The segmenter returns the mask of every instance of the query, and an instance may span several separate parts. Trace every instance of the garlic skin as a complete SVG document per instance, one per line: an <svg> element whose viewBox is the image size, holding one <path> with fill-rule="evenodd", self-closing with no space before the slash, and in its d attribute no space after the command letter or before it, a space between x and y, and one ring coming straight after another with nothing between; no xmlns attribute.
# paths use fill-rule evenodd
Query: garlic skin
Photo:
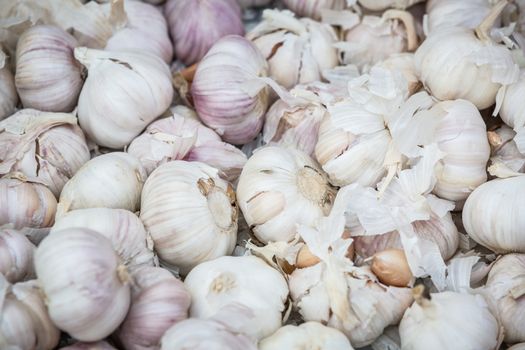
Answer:
<svg viewBox="0 0 525 350"><path fill-rule="evenodd" d="M82 166L77 172L65 185L60 195L58 217L71 210L90 208L116 208L125 209L134 212L140 208L140 197L143 185L147 177L145 170L136 158L124 152L113 152L95 157Z"/></svg>
<svg viewBox="0 0 525 350"><path fill-rule="evenodd" d="M158 117L170 107L174 92L171 80L171 73L166 63L156 56L145 52L129 51L101 51L81 47L74 50L75 58L88 69L88 75L79 97L78 106L78 114L79 124L91 140L104 147L119 149L130 143L147 125Z"/></svg>
<svg viewBox="0 0 525 350"><path fill-rule="evenodd" d="M80 343L80 342L64 347L63 347L58 350L117 350L112 346L104 341L99 341L101 342L91 343Z"/></svg>
<svg viewBox="0 0 525 350"><path fill-rule="evenodd" d="M122 265L109 240L97 232L88 229L78 228L72 228L54 232L44 239L37 249L35 256L35 267L39 282L46 297L49 314L55 325L75 338L82 341L97 341L103 339L114 331L126 316L130 302L130 295L129 278L126 268Z"/></svg>
<svg viewBox="0 0 525 350"><path fill-rule="evenodd" d="M166 270L158 267L143 267L134 272L132 276L134 283L131 290L131 304L127 316L115 334L126 350L135 350L159 349L160 340L166 330L175 324L187 318L191 297L183 283Z"/></svg>
<svg viewBox="0 0 525 350"><path fill-rule="evenodd" d="M461 27L473 29L477 27L489 13L492 7L490 0L468 0L464 1L444 0L428 0L426 3L426 14L427 12L426 24L428 33L431 33L452 27Z"/></svg>
<svg viewBox="0 0 525 350"><path fill-rule="evenodd" d="M268 67L266 61L254 44L240 36L226 36L214 44L198 65L191 88L191 92L196 110L203 123L217 132L222 138L226 142L238 145L248 143L258 134L262 127L266 110L269 102L269 90L264 84L257 87L257 91L247 91L247 84L258 77L263 77L267 75Z"/></svg>
<svg viewBox="0 0 525 350"><path fill-rule="evenodd" d="M525 320L525 254L508 254L496 261L489 273L485 288L490 296L497 302L497 307L500 319L504 329L505 342L511 344L525 342L525 331L523 327Z"/></svg>
<svg viewBox="0 0 525 350"><path fill-rule="evenodd" d="M293 349L308 348L348 350L354 350L349 341L343 333L333 328L327 327L317 322L305 322L298 326L288 325L282 327L270 336L260 341L258 346L260 350L287 349Z"/></svg>
<svg viewBox="0 0 525 350"><path fill-rule="evenodd" d="M235 203L235 194L230 184L218 177L218 170L200 162L172 161L162 165L152 172L145 184L142 192L140 217L154 242L156 251L162 263L167 266L177 266L183 275L187 274L192 268L201 263L225 255L231 254L235 246L237 235L237 226L238 210Z"/></svg>
<svg viewBox="0 0 525 350"><path fill-rule="evenodd" d="M77 45L77 39L58 27L45 25L37 25L28 29L19 38L16 51L16 63L15 84L24 108L32 108L43 111L62 112L71 112L77 104L78 97L83 84L81 65L76 62L73 56L73 50Z"/></svg>
<svg viewBox="0 0 525 350"><path fill-rule="evenodd" d="M7 61L5 53L0 49L0 120L5 118L12 114L15 110L18 101L18 97L14 81L14 76L7 65Z"/></svg>
<svg viewBox="0 0 525 350"><path fill-rule="evenodd" d="M409 309L405 313L399 325L399 330L401 341L401 348L409 350L426 349L431 350L438 349L463 350L467 349L486 350L496 349L498 342L499 325L496 319L491 313L485 299L479 295L464 294L448 291L440 293L431 293L431 300L419 296Z"/></svg>
<svg viewBox="0 0 525 350"><path fill-rule="evenodd" d="M0 158L3 160L0 165L0 176L17 170L33 180L37 180L48 187L57 198L64 185L75 173L80 167L90 159L90 153L82 130L76 125L77 120L74 115L67 113L60 113L42 112L31 109L23 109L4 120L0 122Z"/></svg>
<svg viewBox="0 0 525 350"><path fill-rule="evenodd" d="M316 0L312 1L306 0L283 0L284 5L289 9L295 13L299 17L309 17L315 20L321 20L322 9L340 10L344 9L346 4L345 0Z"/></svg>
<svg viewBox="0 0 525 350"><path fill-rule="evenodd" d="M387 58L377 64L380 67L385 68L390 70L394 70L401 71L408 83L409 96L415 93L423 87L417 75L415 67L414 54L405 52L404 53L392 54Z"/></svg>
<svg viewBox="0 0 525 350"><path fill-rule="evenodd" d="M226 180L232 183L235 183L239 177L244 166L247 161L246 155L239 149L225 142L219 142L215 143L207 143L200 146L195 146L187 155L186 160L192 162L202 162L216 168L220 171L219 175Z"/></svg>
<svg viewBox="0 0 525 350"><path fill-rule="evenodd" d="M388 8L395 8L404 9L409 7L413 5L425 1L423 0L358 0L358 4L369 10L374 11L380 11L384 10Z"/></svg>
<svg viewBox="0 0 525 350"><path fill-rule="evenodd" d="M517 82L506 87L505 94L501 105L501 109L499 113L500 117L507 125L516 130L525 127L525 111L521 108L519 106L522 97L525 92L525 71L522 71L520 78Z"/></svg>
<svg viewBox="0 0 525 350"><path fill-rule="evenodd" d="M179 0L168 0L165 6L164 13L167 19L175 51L176 57L181 60L187 65L195 63L202 59L212 46L221 38L230 35L244 35L244 27L241 18L241 9L235 0L195 0L191 1Z"/></svg>
<svg viewBox="0 0 525 350"><path fill-rule="evenodd" d="M16 230L2 228L0 231L0 273L5 277L8 282L13 283L28 279L34 276L33 257L35 247L23 234Z"/></svg>
<svg viewBox="0 0 525 350"><path fill-rule="evenodd" d="M522 154L518 148L516 142L513 140L517 134L509 126L504 125L494 131L490 131L487 133L489 142L491 146L491 158L492 164L502 163L509 169L514 172L525 172L525 154Z"/></svg>
<svg viewBox="0 0 525 350"><path fill-rule="evenodd" d="M211 317L218 313L222 308L232 304L236 304L246 307L253 313L253 317L243 323L241 329L243 333L256 339L261 339L271 334L282 325L282 314L285 310L285 304L288 294L288 287L284 278L279 272L268 265L262 260L254 256L231 257L225 256L198 265L188 274L184 282L192 297L190 312L191 317L204 318ZM256 284L253 277L257 276ZM267 289L263 286L272 286Z"/></svg>
<svg viewBox="0 0 525 350"><path fill-rule="evenodd" d="M264 243L276 241L290 241L296 236L296 224L311 226L321 217L330 211L336 191L330 186L324 173L308 155L295 149L272 146L267 146L252 154L242 171L237 188L237 196L239 205L248 224L257 238Z"/></svg>
<svg viewBox="0 0 525 350"><path fill-rule="evenodd" d="M525 176L518 176L504 179L495 179L485 183L472 192L465 202L462 215L463 224L467 234L478 243L498 253L505 253L514 252L525 253L525 215L523 211L525 203ZM506 220L500 220L502 216Z"/></svg>

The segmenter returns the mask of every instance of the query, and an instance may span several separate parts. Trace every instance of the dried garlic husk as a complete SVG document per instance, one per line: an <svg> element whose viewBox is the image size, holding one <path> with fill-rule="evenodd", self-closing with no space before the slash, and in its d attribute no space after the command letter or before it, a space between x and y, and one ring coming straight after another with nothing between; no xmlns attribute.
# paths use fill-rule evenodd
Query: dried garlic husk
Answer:
<svg viewBox="0 0 525 350"><path fill-rule="evenodd" d="M525 254L509 254L496 261L489 273L485 288L488 293L496 302L500 320L504 329L504 337L505 342L511 344L521 342L525 342L525 330L523 326L525 322Z"/></svg>
<svg viewBox="0 0 525 350"><path fill-rule="evenodd" d="M169 108L173 97L173 89L171 81L171 74L168 65L158 57L150 53L133 51L101 51L82 47L74 49L75 58L88 69L88 75L79 97L78 106L78 112L79 124L89 137L100 146L118 149L123 147L133 140L147 125Z"/></svg>
<svg viewBox="0 0 525 350"><path fill-rule="evenodd" d="M245 165L241 174L237 188L238 203L248 224L252 227L253 232L260 241L266 243L274 241L291 241L296 234L296 224L313 225L316 220L330 211L336 190L330 186L324 173L308 155L295 149L272 146L267 146L255 152Z"/></svg>
<svg viewBox="0 0 525 350"><path fill-rule="evenodd" d="M317 22L307 18L296 19L291 11L267 10L263 11L263 21L245 36L253 42L267 60L270 68L269 74L276 82L289 89L297 85L321 80L321 74L323 70L337 66L338 62L337 50L333 46L337 39L334 30L327 24Z"/></svg>
<svg viewBox="0 0 525 350"><path fill-rule="evenodd" d="M514 140L516 133L509 127L504 125L493 131L488 131L488 139L491 146L491 158L492 164L504 164L509 169L514 172L525 172L525 154L521 153L517 146L516 142Z"/></svg>
<svg viewBox="0 0 525 350"><path fill-rule="evenodd" d="M104 341L99 341L101 342L91 343L80 343L80 342L64 347L63 347L58 350L117 350L112 346Z"/></svg>
<svg viewBox="0 0 525 350"><path fill-rule="evenodd" d="M288 287L284 278L281 273L269 266L261 259L254 256L230 257L224 256L211 261L204 262L195 267L187 276L184 283L190 292L192 297L190 312L191 317L206 318L214 316L223 308L234 303L248 308L254 316L243 323L241 327L242 332L256 339L261 339L271 334L281 327L283 314L288 294ZM255 281L253 276L258 276Z"/></svg>
<svg viewBox="0 0 525 350"><path fill-rule="evenodd" d="M244 28L241 17L241 9L235 0L195 0L191 1L179 0L167 0L164 12L167 19L177 58L183 61L186 65L190 65L199 61L219 39L228 35L244 35Z"/></svg>
<svg viewBox="0 0 525 350"><path fill-rule="evenodd" d="M5 54L0 47L0 120L1 120L12 114L15 110L18 101L18 97L14 81L14 77L13 74L9 68L7 63L7 59Z"/></svg>
<svg viewBox="0 0 525 350"><path fill-rule="evenodd" d="M15 171L20 172L32 179L43 183L58 197L64 185L75 173L80 167L90 159L90 153L83 132L77 125L77 118L72 114L44 112L31 109L23 109L6 119L0 122L0 176Z"/></svg>
<svg viewBox="0 0 525 350"><path fill-rule="evenodd" d="M377 64L380 67L391 70L395 70L400 71L408 82L408 86L409 94L411 95L415 93L423 87L417 75L415 67L414 53L404 53L392 54L387 58Z"/></svg>
<svg viewBox="0 0 525 350"><path fill-rule="evenodd" d="M147 176L145 171L138 159L124 152L113 152L95 157L82 166L77 172L65 185L60 196L58 212L59 217L70 210L90 208L116 208L125 209L134 212L140 208L140 198L143 185Z"/></svg>
<svg viewBox="0 0 525 350"><path fill-rule="evenodd" d="M146 182L142 193L140 217L154 242L156 251L160 258L162 263L168 266L177 266L183 275L200 263L225 255L231 254L235 246L237 235L237 224L238 210L235 203L235 194L230 184L218 177L218 170L200 162L172 161L162 165L152 172Z"/></svg>
<svg viewBox="0 0 525 350"><path fill-rule="evenodd" d="M480 186L470 194L465 203L462 216L463 224L468 235L478 243L498 253L520 252L525 254L525 212L525 176L516 176L511 178L491 180Z"/></svg>
<svg viewBox="0 0 525 350"><path fill-rule="evenodd" d="M188 310L191 302L189 293L182 282L176 278L167 270L157 267L143 267L132 273L133 283L131 291L131 303L129 313L115 334L126 350L134 350L159 349L160 340L164 333L172 326L188 317Z"/></svg>
<svg viewBox="0 0 525 350"><path fill-rule="evenodd" d="M266 61L254 44L240 36L227 36L215 43L204 57L197 67L191 88L191 93L196 110L203 123L216 131L226 142L236 144L244 144L254 139L261 129L268 104L269 96L269 91L265 84L260 84L257 77L266 77L268 68ZM249 87L250 83L256 83L257 87Z"/></svg>
<svg viewBox="0 0 525 350"><path fill-rule="evenodd" d="M34 276L33 257L35 247L23 234L16 230L4 228L0 228L0 272L9 282L14 283L20 281L25 280Z"/></svg>
<svg viewBox="0 0 525 350"><path fill-rule="evenodd" d="M312 18L316 20L321 20L322 11L326 9L335 10L343 10L346 4L345 0L317 0L313 1L307 0L283 0L284 5L289 9L295 13L299 17L308 17Z"/></svg>
<svg viewBox="0 0 525 350"><path fill-rule="evenodd" d="M448 0L428 0L426 3L426 10L427 14L425 22L427 34L439 31L452 27L461 27L473 29L477 27L489 13L491 9L491 0L466 0L462 1Z"/></svg>
<svg viewBox="0 0 525 350"><path fill-rule="evenodd" d="M39 282L44 292L50 317L56 325L76 339L83 341L98 341L112 333L119 325L125 317L129 307L130 297L129 277L126 268L122 265L109 240L97 232L88 229L78 228L72 228L54 232L44 239L37 249L35 256L35 267Z"/></svg>
<svg viewBox="0 0 525 350"><path fill-rule="evenodd" d="M336 329L325 326L317 322L305 322L298 326L288 325L282 327L270 336L260 341L258 346L260 350L289 349L308 349L308 348L348 350L354 350L349 341L343 333Z"/></svg>
<svg viewBox="0 0 525 350"><path fill-rule="evenodd" d="M75 228L83 228L92 230L101 234L110 240L114 249L118 254L122 262L130 271L141 266L153 266L155 261L153 250L153 243L142 222L135 214L127 210L106 208L90 208L88 209L80 209L71 211L58 218L52 228L51 233L64 229Z"/></svg>
<svg viewBox="0 0 525 350"><path fill-rule="evenodd" d="M384 10L388 8L395 8L404 9L409 7L425 0L358 0L358 4L369 10L374 11L380 11Z"/></svg>

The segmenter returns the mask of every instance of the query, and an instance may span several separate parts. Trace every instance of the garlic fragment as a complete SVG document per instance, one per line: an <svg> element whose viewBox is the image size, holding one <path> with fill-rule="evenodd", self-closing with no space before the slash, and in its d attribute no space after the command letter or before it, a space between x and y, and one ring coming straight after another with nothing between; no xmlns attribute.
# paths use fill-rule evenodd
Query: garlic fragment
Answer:
<svg viewBox="0 0 525 350"><path fill-rule="evenodd" d="M112 346L104 341L98 341L100 342L92 343L80 343L80 342L64 347L63 347L58 350L117 350Z"/></svg>
<svg viewBox="0 0 525 350"><path fill-rule="evenodd" d="M385 250L378 253L373 256L371 267L372 272L376 275L381 282L387 285L399 287L406 287L413 281L413 277L405 255L404 251L400 249L388 249L390 250Z"/></svg>
<svg viewBox="0 0 525 350"><path fill-rule="evenodd" d="M0 272L9 282L14 283L20 281L25 280L34 276L33 257L35 246L22 234L19 231L5 228L1 228L0 231Z"/></svg>
<svg viewBox="0 0 525 350"><path fill-rule="evenodd" d="M504 164L509 169L514 172L525 172L525 154L520 152L514 139L516 136L516 132L506 125L504 125L493 131L488 131L488 139L491 146L491 160L492 164ZM490 173L491 168L489 168Z"/></svg>
<svg viewBox="0 0 525 350"><path fill-rule="evenodd" d="M395 8L404 9L409 7L425 0L358 0L358 3L365 8L372 11L381 11L391 7Z"/></svg>
<svg viewBox="0 0 525 350"><path fill-rule="evenodd" d="M15 109L16 105L18 101L18 97L14 81L14 77L8 66L6 61L7 61L5 54L0 47L0 121L10 115Z"/></svg>

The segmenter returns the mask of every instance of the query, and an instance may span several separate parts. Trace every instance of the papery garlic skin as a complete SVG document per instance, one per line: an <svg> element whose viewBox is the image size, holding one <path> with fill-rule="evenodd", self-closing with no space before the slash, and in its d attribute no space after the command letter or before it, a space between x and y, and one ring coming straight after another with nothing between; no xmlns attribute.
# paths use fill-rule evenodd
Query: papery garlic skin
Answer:
<svg viewBox="0 0 525 350"><path fill-rule="evenodd" d="M244 27L241 18L241 11L239 5L235 0L195 0L191 1L179 0L167 0L164 12L167 19L175 51L176 57L188 65L198 62L218 40L227 35L244 35Z"/></svg>
<svg viewBox="0 0 525 350"><path fill-rule="evenodd" d="M488 137L491 148L491 160L493 164L502 163L510 170L516 172L525 172L525 154L521 153L514 139L517 133L509 127L504 125L493 131L488 132Z"/></svg>
<svg viewBox="0 0 525 350"><path fill-rule="evenodd" d="M95 157L82 166L77 172L65 185L60 195L58 216L70 210L90 208L116 208L125 209L134 212L140 208L140 199L142 188L147 176L145 170L136 158L126 153L120 152L113 152Z"/></svg>
<svg viewBox="0 0 525 350"><path fill-rule="evenodd" d="M490 0L467 0L463 1L445 0L428 0L426 3L426 10L427 14L426 23L428 34L448 28L453 27L463 27L473 29L478 26L487 15L490 12L491 6Z"/></svg>
<svg viewBox="0 0 525 350"><path fill-rule="evenodd" d="M499 114L502 120L509 126L516 130L525 127L525 110L519 107L522 102L522 99L525 92L525 70L521 74L520 78L517 82L506 87L505 93Z"/></svg>
<svg viewBox="0 0 525 350"><path fill-rule="evenodd" d="M425 0L358 0L358 3L365 8L369 10L375 11L379 11L384 10L391 7L394 8L404 9L413 5L420 2Z"/></svg>
<svg viewBox="0 0 525 350"><path fill-rule="evenodd" d="M146 182L142 193L140 217L154 242L156 251L162 263L168 266L177 266L183 275L200 263L225 255L231 254L234 248L237 236L237 224L238 210L235 203L235 195L230 184L219 177L218 170L200 162L173 161L162 165L152 172Z"/></svg>
<svg viewBox="0 0 525 350"><path fill-rule="evenodd" d="M349 341L343 333L333 328L327 327L317 322L305 322L298 326L288 325L282 327L270 336L260 341L258 346L260 350L287 349L314 348L323 349L354 350Z"/></svg>
<svg viewBox="0 0 525 350"><path fill-rule="evenodd" d="M237 196L239 205L247 222L252 228L254 234L262 242L266 243L274 241L289 241L295 237L297 224L311 226L321 217L330 211L336 191L330 186L324 173L308 155L295 149L272 146L267 146L255 152L253 156L249 158L241 174L237 188Z"/></svg>
<svg viewBox="0 0 525 350"><path fill-rule="evenodd" d="M233 304L239 304L248 308L253 312L253 317L245 322L242 326L242 332L256 339L261 339L271 334L282 325L282 314L285 310L285 304L288 294L288 287L284 278L279 272L268 265L261 259L254 256L230 257L225 256L211 261L205 262L195 267L187 276L184 282L191 294L192 298L190 313L192 317L204 318L211 317L219 312L223 307ZM253 280L253 276L257 276L257 280Z"/></svg>
<svg viewBox="0 0 525 350"><path fill-rule="evenodd" d="M110 241L99 233L88 229L72 228L54 232L44 239L37 249L35 256L35 267L38 278L46 297L50 317L57 326L75 338L82 341L97 341L103 339L114 331L126 316L130 302L130 296L129 277L125 267L121 265L119 257L114 251Z"/></svg>
<svg viewBox="0 0 525 350"><path fill-rule="evenodd" d="M101 51L83 47L74 49L75 58L88 69L88 75L79 97L78 106L78 112L79 124L89 137L99 145L116 149L122 148L130 142L151 122L161 115L171 104L174 92L171 81L171 74L168 66L162 59L152 54L141 51Z"/></svg>
<svg viewBox="0 0 525 350"><path fill-rule="evenodd" d="M467 233L473 240L497 253L519 252L525 254L525 215L523 211L525 207L525 176L519 176L511 178L491 180L474 190L467 199L464 206L462 216L463 224Z"/></svg>
<svg viewBox="0 0 525 350"><path fill-rule="evenodd" d="M35 247L23 234L15 230L5 228L0 230L0 273L5 277L7 281L13 283L33 277L34 273L33 258Z"/></svg>
<svg viewBox="0 0 525 350"><path fill-rule="evenodd" d="M16 60L15 84L24 108L33 108L44 111L63 112L71 112L77 104L78 97L83 84L81 65L76 62L73 56L73 50L77 45L75 38L58 27L43 25L38 25L28 29L20 37L17 45Z"/></svg>
<svg viewBox="0 0 525 350"><path fill-rule="evenodd" d="M191 88L191 92L196 110L203 123L217 132L225 142L236 144L244 144L254 139L262 127L265 113L268 106L269 92L267 86L260 86L257 92L246 92L248 82L253 81L258 77L263 77L267 75L268 67L264 58L254 44L239 36L227 36L215 43L198 65Z"/></svg>
<svg viewBox="0 0 525 350"><path fill-rule="evenodd" d="M1 120L9 116L15 109L16 105L18 101L18 97L14 81L14 75L10 70L7 64L5 55L0 48L0 120Z"/></svg>
<svg viewBox="0 0 525 350"><path fill-rule="evenodd" d="M101 342L91 343L75 343L75 344L60 348L59 350L117 350L112 346L104 341L99 341Z"/></svg>
<svg viewBox="0 0 525 350"><path fill-rule="evenodd" d="M417 92L422 86L417 75L415 67L414 54L405 52L404 53L392 54L387 58L376 65L388 69L401 71L408 83L409 94L411 95Z"/></svg>
<svg viewBox="0 0 525 350"><path fill-rule="evenodd" d="M294 12L298 17L308 17L312 18L316 20L321 20L322 9L341 10L344 8L346 4L345 0L316 0L312 1L306 0L284 0L283 2L287 8Z"/></svg>

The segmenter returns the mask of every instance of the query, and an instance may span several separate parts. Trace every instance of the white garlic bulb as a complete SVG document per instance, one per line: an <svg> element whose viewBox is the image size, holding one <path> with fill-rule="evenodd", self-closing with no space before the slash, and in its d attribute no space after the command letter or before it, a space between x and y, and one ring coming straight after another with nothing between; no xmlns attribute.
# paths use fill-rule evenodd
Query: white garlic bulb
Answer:
<svg viewBox="0 0 525 350"><path fill-rule="evenodd" d="M218 170L200 162L172 161L162 165L152 172L146 182L142 193L140 217L154 242L156 251L163 264L180 268L181 273L185 274L195 266L205 261L229 254L233 251L237 236L237 224L238 210L235 203L235 194L230 184L218 177Z"/></svg>
<svg viewBox="0 0 525 350"><path fill-rule="evenodd" d="M183 283L166 270L158 267L144 267L135 271L131 276L134 282L131 291L131 302L130 309L125 319L117 331L116 335L126 350L135 350L158 349L161 337L173 325L187 318L191 297Z"/></svg>
<svg viewBox="0 0 525 350"><path fill-rule="evenodd" d="M401 71L408 83L409 94L411 95L415 93L422 88L422 84L420 82L416 72L414 58L414 54L405 52L405 53L392 54L387 58L376 65L387 69Z"/></svg>
<svg viewBox="0 0 525 350"><path fill-rule="evenodd" d="M186 65L190 65L199 61L220 38L229 35L244 35L244 27L241 18L241 11L239 5L235 0L195 0L191 1L179 0L167 0L164 11L167 19L177 58L183 61Z"/></svg>
<svg viewBox="0 0 525 350"><path fill-rule="evenodd" d="M312 348L325 349L354 350L349 341L343 333L333 328L327 327L317 322L306 322L298 326L288 325L284 326L268 337L259 342L259 350L286 349Z"/></svg>
<svg viewBox="0 0 525 350"><path fill-rule="evenodd" d="M290 241L296 236L296 224L312 225L321 217L330 211L336 191L330 186L324 173L308 155L295 149L272 146L267 146L255 152L245 165L241 174L237 188L237 196L239 205L248 224L252 229L256 237L262 242L267 243L273 241Z"/></svg>
<svg viewBox="0 0 525 350"><path fill-rule="evenodd" d="M24 108L33 108L44 111L61 112L71 112L77 104L78 97L83 84L81 65L74 60L73 51L77 43L74 37L58 27L43 25L38 25L30 28L21 35L18 41L16 55L16 63L15 84Z"/></svg>
<svg viewBox="0 0 525 350"><path fill-rule="evenodd" d="M306 0L284 0L283 2L286 7L292 11L299 17L308 17L312 18L316 20L321 20L322 10L326 9L337 10L341 10L346 6L345 0L316 0L312 1Z"/></svg>
<svg viewBox="0 0 525 350"><path fill-rule="evenodd" d="M514 140L516 133L509 127L504 125L493 131L488 132L488 138L491 148L491 160L493 164L504 164L509 169L514 172L525 172L525 154L521 153L517 146L516 142Z"/></svg>
<svg viewBox="0 0 525 350"><path fill-rule="evenodd" d="M269 63L269 74L276 82L289 89L300 83L307 83L321 80L321 74L323 70L337 66L338 62L337 51L334 46L337 38L333 29L327 24L320 23L307 18L296 19L291 11L264 10L262 22L249 32L246 37L254 43Z"/></svg>
<svg viewBox="0 0 525 350"><path fill-rule="evenodd" d="M503 98L499 114L502 120L509 126L516 130L518 130L525 127L525 112L523 108L519 108L523 94L525 93L525 69L521 74L520 78L517 82L506 87L505 94Z"/></svg>
<svg viewBox="0 0 525 350"><path fill-rule="evenodd" d="M467 349L490 350L497 348L499 327L497 320L491 313L485 299L480 295L463 294L447 291L446 292L430 294L431 300L426 299L420 295L416 295L416 301L405 313L399 325L399 330L401 341L401 348L409 350L420 350L424 349L431 350L438 349L463 350Z"/></svg>
<svg viewBox="0 0 525 350"><path fill-rule="evenodd" d="M90 159L90 153L82 130L76 125L77 119L73 114L44 112L31 109L23 109L6 119L0 122L0 166L0 175L16 171L20 172L27 176L44 184L58 197L64 185L75 173L80 167Z"/></svg>
<svg viewBox="0 0 525 350"><path fill-rule="evenodd" d="M195 267L187 276L184 282L192 297L190 312L191 317L206 318L211 317L218 313L222 308L232 304L238 304L247 308L253 313L253 317L243 323L242 332L256 339L261 339L271 334L281 327L282 321L282 314L285 310L285 303L288 296L288 287L284 278L281 273L269 266L261 259L254 256L230 257L224 256L211 261L204 262ZM258 276L255 281L252 276Z"/></svg>
<svg viewBox="0 0 525 350"><path fill-rule="evenodd" d="M80 342L64 347L63 347L58 350L117 350L112 346L104 341L99 341L101 342L91 343L80 343Z"/></svg>
<svg viewBox="0 0 525 350"><path fill-rule="evenodd" d="M525 254L507 254L496 261L489 273L485 288L490 296L496 301L500 320L504 329L505 342L511 344L519 342L525 342L525 330L523 327L525 320Z"/></svg>
<svg viewBox="0 0 525 350"><path fill-rule="evenodd" d="M122 262L130 271L141 266L153 266L154 262L153 243L142 222L135 214L127 210L106 208L90 208L84 209L73 210L58 218L52 228L51 233L64 229L75 228L85 228L98 232L110 240L114 249L118 254Z"/></svg>
<svg viewBox="0 0 525 350"><path fill-rule="evenodd" d="M122 265L109 240L97 232L88 229L72 228L54 232L44 239L37 249L35 256L35 267L39 282L45 294L49 314L55 325L77 339L83 341L98 341L112 333L119 325L125 317L129 307L130 297L129 277L126 268Z"/></svg>
<svg viewBox="0 0 525 350"><path fill-rule="evenodd" d="M18 97L14 81L14 77L8 66L6 61L7 61L5 53L0 49L0 121L10 115L14 111L18 101Z"/></svg>
<svg viewBox="0 0 525 350"><path fill-rule="evenodd" d="M2 228L0 231L0 272L9 282L13 283L33 277L34 273L33 258L35 247L23 234L16 230Z"/></svg>
<svg viewBox="0 0 525 350"><path fill-rule="evenodd" d="M143 185L147 176L145 171L138 159L124 152L113 152L95 157L82 166L77 172L65 185L61 193L59 202L58 217L70 210L101 207L125 209L134 212L140 208L140 197Z"/></svg>
<svg viewBox="0 0 525 350"><path fill-rule="evenodd" d="M358 3L365 8L369 10L375 11L379 11L384 10L391 7L396 8L404 9L413 5L420 2L425 0L358 0Z"/></svg>
<svg viewBox="0 0 525 350"><path fill-rule="evenodd" d="M240 36L227 36L214 44L199 64L196 71L191 88L191 93L196 110L203 123L213 129L227 142L235 144L244 144L254 139L261 129L268 104L269 94L268 88L264 84L257 87L257 91L248 91L248 83L267 75L268 68L265 59L254 44Z"/></svg>
<svg viewBox="0 0 525 350"><path fill-rule="evenodd" d="M462 1L448 0L428 0L426 3L426 10L427 14L426 23L427 34L442 30L446 28L455 27L476 28L483 20L487 16L491 9L491 0L466 0Z"/></svg>
<svg viewBox="0 0 525 350"><path fill-rule="evenodd" d="M117 149L124 147L150 123L168 109L172 101L174 91L172 86L170 70L166 63L159 57L142 51L101 51L83 47L74 49L75 58L88 69L88 75L79 97L78 106L78 112L79 124L89 137L99 145Z"/></svg>

